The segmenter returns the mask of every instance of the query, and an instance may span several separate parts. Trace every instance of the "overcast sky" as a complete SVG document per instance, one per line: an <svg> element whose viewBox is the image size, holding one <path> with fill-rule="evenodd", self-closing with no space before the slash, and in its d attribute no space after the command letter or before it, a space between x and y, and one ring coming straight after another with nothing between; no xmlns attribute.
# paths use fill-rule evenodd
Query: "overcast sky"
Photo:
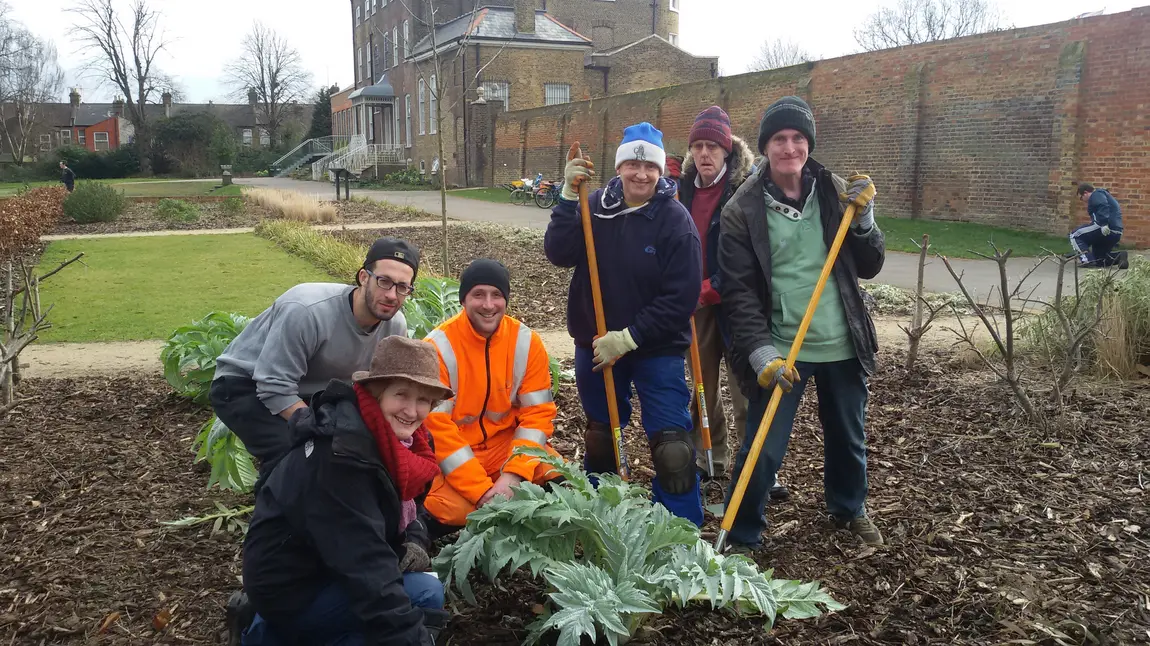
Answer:
<svg viewBox="0 0 1150 646"><path fill-rule="evenodd" d="M236 55L243 37L257 18L277 31L299 49L317 87L337 83L344 88L352 82L351 14L346 0L150 0L161 10L163 28L172 42L160 66L177 79L189 102L227 101L228 90L221 82L221 71L231 55ZM797 0L789 2L754 0L681 0L680 33L681 45L693 54L719 56L723 74L743 73L767 31L790 38L816 58L828 58L858 52L852 29L883 4L883 0ZM114 91L80 75L84 54L78 50L68 31L76 17L65 12L76 0L8 0L14 17L41 37L50 38L57 46L62 66L69 72L68 86L80 86L85 102L109 101ZM1019 27L1062 21L1089 11L1121 12L1148 2L1088 0L1001 0L999 4L1007 24ZM126 8L130 0L115 0ZM648 0L616 0L620 2L644 2Z"/></svg>

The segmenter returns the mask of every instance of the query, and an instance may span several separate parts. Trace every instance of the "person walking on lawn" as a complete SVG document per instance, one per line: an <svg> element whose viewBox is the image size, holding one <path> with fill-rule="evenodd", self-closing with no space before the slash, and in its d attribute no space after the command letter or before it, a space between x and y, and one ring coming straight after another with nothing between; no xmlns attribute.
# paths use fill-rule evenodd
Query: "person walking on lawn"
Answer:
<svg viewBox="0 0 1150 646"><path fill-rule="evenodd" d="M290 421L294 447L275 465L259 493L243 550L243 593L236 593L229 603L228 628L233 641L241 633L244 646L274 646L294 644L362 644L430 646L451 615L443 611L444 587L431 570L426 514L420 503L439 470L424 422L433 407L454 394L440 384L435 350L426 344L403 336L391 336L378 343L368 370L354 372L349 383L335 379Z"/></svg>
<svg viewBox="0 0 1150 646"><path fill-rule="evenodd" d="M74 171L68 167L64 161L60 161L59 166L61 173L61 181L64 185L68 193L73 192L76 178Z"/></svg>
<svg viewBox="0 0 1150 646"><path fill-rule="evenodd" d="M732 333L732 355L736 374L749 403L745 438L735 462L731 493L744 468L754 469L730 534L731 545L749 549L760 546L765 500L787 450L796 412L809 379L815 377L819 416L824 434L824 483L826 507L838 526L849 529L869 545L881 545L884 539L864 508L867 492L865 425L868 377L875 368L877 342L874 326L864 306L858 280L877 276L885 259L884 235L875 223L872 202L856 216L822 295L794 368L787 370L785 360L848 203L869 187L869 178L842 179L808 156L815 146L816 123L810 107L799 97L787 96L775 102L763 113L757 146L766 159L723 209L718 253L721 277L720 296ZM776 383L785 391L757 464L745 463Z"/></svg>
<svg viewBox="0 0 1150 646"><path fill-rule="evenodd" d="M406 297L411 294L419 263L419 252L406 241L388 237L375 240L356 276L356 286L332 283L306 283L292 287L249 324L219 356L209 396L217 417L237 435L251 454L260 460L261 476L292 446L288 424L294 415L307 409L306 399L323 389L331 379L348 379L354 371L367 369L378 341L388 336L407 336L407 325L401 309Z"/></svg>
<svg viewBox="0 0 1150 646"><path fill-rule="evenodd" d="M576 344L576 384L587 421L584 466L589 473L616 472L614 447L602 369L612 364L621 426L629 422L632 383L639 397L643 427L649 441L655 473L652 485L654 498L673 513L701 525L703 518L694 446L691 441L690 394L685 377L685 353L690 345L690 318L699 299L702 270L698 236L687 209L675 199L676 184L663 176L665 157L661 133L647 122L628 127L614 157L617 176L589 196L592 230L602 284L602 299L608 332L597 339L589 270L578 202L578 186L593 175L593 164L585 159L573 159L566 164L564 186L545 235L545 255L556 266L574 268L568 294L567 327Z"/></svg>
<svg viewBox="0 0 1150 646"><path fill-rule="evenodd" d="M1071 245L1078 257L1081 264L1086 267L1107 267L1117 265L1121 269L1128 269L1128 257L1126 251L1112 252L1119 243L1123 232L1122 213L1118 202L1107 190L1095 187L1088 183L1080 183L1077 190L1078 197L1087 205L1090 222L1075 229L1069 236Z"/></svg>
<svg viewBox="0 0 1150 646"><path fill-rule="evenodd" d="M442 402L429 416L427 424L434 441L439 470L425 504L432 517L433 538L458 530L464 525L468 514L498 497L511 497L511 486L527 481L542 485L559 475L533 457L511 454L518 447L541 448L558 457L550 445L557 409L553 399L549 357L538 333L505 313L510 294L510 277L506 267L493 259L476 259L462 272L459 293L464 310L436 328L426 339L438 350L438 373L442 383L456 393L455 399Z"/></svg>

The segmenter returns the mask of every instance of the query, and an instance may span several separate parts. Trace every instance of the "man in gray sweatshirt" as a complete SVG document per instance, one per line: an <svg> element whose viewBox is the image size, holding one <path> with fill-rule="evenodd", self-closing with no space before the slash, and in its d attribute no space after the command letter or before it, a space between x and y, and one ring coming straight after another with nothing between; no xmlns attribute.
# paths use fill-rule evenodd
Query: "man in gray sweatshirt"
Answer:
<svg viewBox="0 0 1150 646"><path fill-rule="evenodd" d="M377 342L388 335L407 335L406 321L401 311L405 298L412 292L419 261L418 250L405 241L388 237L377 240L369 250L363 266L357 273L355 286L332 283L305 283L289 289L244 329L219 356L209 398L217 415L242 441L250 453L260 460L263 473L291 448L289 422L294 414L307 407L308 397L325 388L331 379L349 380L354 371L368 370Z"/></svg>

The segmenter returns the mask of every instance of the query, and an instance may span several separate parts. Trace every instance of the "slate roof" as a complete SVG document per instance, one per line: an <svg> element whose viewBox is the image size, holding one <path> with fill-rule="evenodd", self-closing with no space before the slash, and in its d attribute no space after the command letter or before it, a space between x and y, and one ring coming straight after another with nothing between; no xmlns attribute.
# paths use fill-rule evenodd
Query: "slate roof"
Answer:
<svg viewBox="0 0 1150 646"><path fill-rule="evenodd" d="M254 127L256 119L250 104L203 103L199 104L181 103L173 103L171 107L171 116L204 112L213 114L233 128ZM91 126L104 120L113 114L113 103L81 103L77 110L76 126ZM45 117L44 122L57 127L67 127L71 125L72 109L70 103L53 103L44 105ZM160 104L147 104L145 109L150 120L157 120L165 118L164 106ZM296 105L292 118L301 118L304 113L302 106Z"/></svg>
<svg viewBox="0 0 1150 646"><path fill-rule="evenodd" d="M591 46L591 40L559 22L544 11L535 11L535 32L529 34L516 32L514 9L506 7L482 7L473 15L469 13L436 27L436 44L441 47L467 37L473 42L478 40L501 41L513 40L517 42L564 45ZM427 36L417 43L413 50L413 55L418 56L429 51L431 47L431 37Z"/></svg>

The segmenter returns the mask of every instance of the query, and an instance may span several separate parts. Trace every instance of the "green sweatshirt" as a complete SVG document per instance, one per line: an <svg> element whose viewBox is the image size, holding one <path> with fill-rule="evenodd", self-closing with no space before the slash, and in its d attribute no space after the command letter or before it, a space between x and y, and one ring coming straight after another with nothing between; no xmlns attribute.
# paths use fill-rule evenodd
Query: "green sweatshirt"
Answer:
<svg viewBox="0 0 1150 646"><path fill-rule="evenodd" d="M828 253L816 188L812 188L801 212L775 200L764 191L771 250L771 287L772 303L771 330L777 350L784 356L788 354ZM798 356L799 362L826 363L850 359L856 357L839 289L832 277L827 282Z"/></svg>

